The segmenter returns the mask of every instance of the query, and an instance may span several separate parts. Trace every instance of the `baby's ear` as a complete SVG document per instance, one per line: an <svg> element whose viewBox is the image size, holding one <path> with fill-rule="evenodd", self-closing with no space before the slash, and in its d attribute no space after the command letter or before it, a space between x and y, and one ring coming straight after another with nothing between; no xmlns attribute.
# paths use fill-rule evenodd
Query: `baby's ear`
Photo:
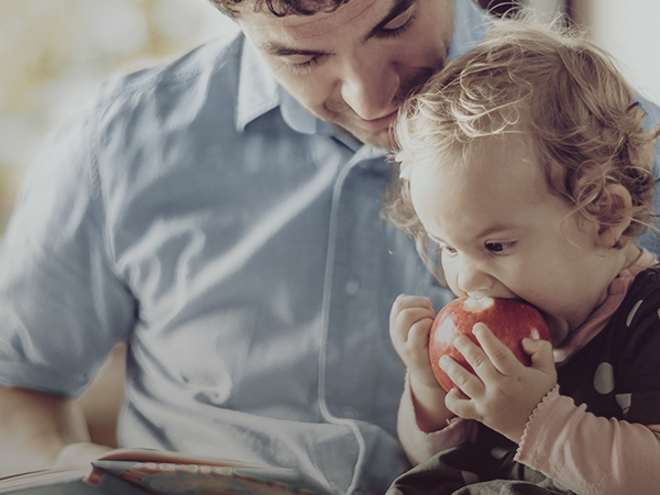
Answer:
<svg viewBox="0 0 660 495"><path fill-rule="evenodd" d="M597 242L601 247L608 248L620 247L619 242L624 232L628 227L632 221L632 199L628 190L623 186L619 184L611 184L605 187L605 190L598 200L594 202L592 212L598 223Z"/></svg>

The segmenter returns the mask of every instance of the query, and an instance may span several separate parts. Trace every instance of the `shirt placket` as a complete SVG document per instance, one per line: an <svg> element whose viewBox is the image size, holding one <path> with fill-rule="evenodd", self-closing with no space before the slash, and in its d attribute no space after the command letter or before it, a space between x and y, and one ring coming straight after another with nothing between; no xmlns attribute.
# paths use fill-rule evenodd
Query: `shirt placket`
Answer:
<svg viewBox="0 0 660 495"><path fill-rule="evenodd" d="M346 404L345 397L359 397L368 402L359 386L364 380L350 380L351 374L364 369L362 362L350 367L352 360L357 359L356 351L364 346L355 340L370 340L369 331L363 328L356 330L360 318L356 318L357 308L375 308L374 279L368 275L378 269L377 250L368 256L369 246L365 245L366 239L378 239L379 222L366 219L378 220L378 215L374 215L374 209L380 210L380 195L373 192L382 190L387 175L366 180L360 174L376 160L382 160L382 152L376 148L364 146L342 168L335 183L332 200L322 313L322 333L320 356L319 392L320 408L325 421L344 426L352 431L357 446L353 480L346 493L358 493L359 475L363 468L366 449L365 439L356 421L360 415L359 408ZM365 204L371 201L367 198L373 198L373 204Z"/></svg>

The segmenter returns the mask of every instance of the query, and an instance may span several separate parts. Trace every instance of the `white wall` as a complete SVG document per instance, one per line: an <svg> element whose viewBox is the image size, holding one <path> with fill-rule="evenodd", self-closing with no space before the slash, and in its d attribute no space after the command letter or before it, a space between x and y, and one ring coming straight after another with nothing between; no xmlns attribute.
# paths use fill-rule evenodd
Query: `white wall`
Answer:
<svg viewBox="0 0 660 495"><path fill-rule="evenodd" d="M620 69L626 75L628 82L644 96L660 104L660 0L571 0L574 21L587 27L591 39L615 57Z"/></svg>

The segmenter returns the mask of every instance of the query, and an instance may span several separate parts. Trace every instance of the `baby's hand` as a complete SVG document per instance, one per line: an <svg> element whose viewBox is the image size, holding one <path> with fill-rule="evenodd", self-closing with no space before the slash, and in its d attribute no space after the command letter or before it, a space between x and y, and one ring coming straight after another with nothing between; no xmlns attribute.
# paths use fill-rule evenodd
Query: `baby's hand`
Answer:
<svg viewBox="0 0 660 495"><path fill-rule="evenodd" d="M550 342L543 340L522 339L523 348L531 357L532 364L528 367L524 366L505 345L498 340L486 325L480 323L475 325L473 331L482 348L477 347L467 336L458 336L453 343L474 369L475 374L470 373L449 357L442 357L439 364L461 391L454 388L445 399L445 405L459 417L476 420L499 432L515 442L519 443L530 415L542 399L557 384L557 376Z"/></svg>
<svg viewBox="0 0 660 495"><path fill-rule="evenodd" d="M430 432L438 430L446 426L448 420L455 415L445 407L445 391L441 388L432 371L428 348L430 331L434 318L434 314L431 302L426 298L416 296L400 295L393 304L390 316L390 334L394 347L408 369L411 393L415 406L416 420L419 427L424 431Z"/></svg>
<svg viewBox="0 0 660 495"><path fill-rule="evenodd" d="M431 368L428 346L429 342L429 335L434 316L432 305L429 299L423 297L406 295L401 294L394 302L390 314L390 334L394 347L415 380L427 386L437 387L438 385Z"/></svg>

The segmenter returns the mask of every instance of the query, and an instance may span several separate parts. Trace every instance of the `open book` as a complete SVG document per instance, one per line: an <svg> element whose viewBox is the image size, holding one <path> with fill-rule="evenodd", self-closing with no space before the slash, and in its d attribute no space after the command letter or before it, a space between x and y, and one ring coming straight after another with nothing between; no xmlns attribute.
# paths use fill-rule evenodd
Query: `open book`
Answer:
<svg viewBox="0 0 660 495"><path fill-rule="evenodd" d="M326 495L325 491L293 470L263 465L247 464L210 458L190 456L176 453L141 449L121 449L111 452L92 463L92 467L87 469L41 471L0 479L0 493L27 493L36 495L44 493L91 494L112 494L199 495L222 494L251 495ZM60 489L52 491L58 485Z"/></svg>

